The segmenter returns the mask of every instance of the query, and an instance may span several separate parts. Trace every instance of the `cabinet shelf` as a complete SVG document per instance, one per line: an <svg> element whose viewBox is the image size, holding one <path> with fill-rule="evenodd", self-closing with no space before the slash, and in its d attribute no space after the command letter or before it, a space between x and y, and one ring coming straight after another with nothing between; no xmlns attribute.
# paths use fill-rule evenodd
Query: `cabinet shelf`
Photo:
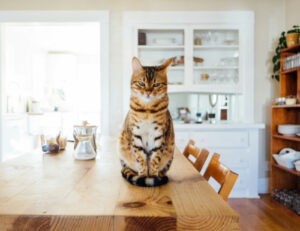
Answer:
<svg viewBox="0 0 300 231"><path fill-rule="evenodd" d="M296 68L295 68L280 72L281 75L290 74L290 73L297 72L300 68L300 67Z"/></svg>
<svg viewBox="0 0 300 231"><path fill-rule="evenodd" d="M194 70L206 70L210 69L215 70L213 69L218 70L225 70L238 69L238 66L194 66Z"/></svg>
<svg viewBox="0 0 300 231"><path fill-rule="evenodd" d="M275 108L281 109L279 108L294 109L300 109L300 104L295 104L293 105L272 105L272 108L274 108L277 109Z"/></svg>
<svg viewBox="0 0 300 231"><path fill-rule="evenodd" d="M237 49L240 47L237 45L194 45L194 49Z"/></svg>
<svg viewBox="0 0 300 231"><path fill-rule="evenodd" d="M184 49L184 46L182 45L138 45L138 49L143 50L179 50Z"/></svg>
<svg viewBox="0 0 300 231"><path fill-rule="evenodd" d="M184 66L172 66L168 69L171 70L184 70Z"/></svg>
<svg viewBox="0 0 300 231"><path fill-rule="evenodd" d="M300 190L300 180L299 182L300 173L294 169L290 169L280 165L276 163L273 157L273 153L277 153L284 148L288 147L296 150L300 150L300 137L294 136L287 136L278 134L277 129L279 124L299 124L300 103L294 105L272 105L272 118L271 129L272 133L270 156L270 160L271 164L270 173L271 182L270 187L271 191L275 189L286 189L295 188ZM298 84L300 80L300 76L297 71L300 70L300 67L283 71L283 69L280 73L280 79L279 94L281 97L285 97L291 95L297 96L297 100L299 100L300 92L300 85ZM300 44L295 45L295 46L281 50L281 60L292 55L300 51Z"/></svg>
<svg viewBox="0 0 300 231"><path fill-rule="evenodd" d="M280 169L284 171L297 176L300 177L300 172L299 172L294 169L290 169L283 166L279 165L275 163L273 163L272 166L276 168Z"/></svg>
<svg viewBox="0 0 300 231"><path fill-rule="evenodd" d="M168 87L168 92L171 93L184 92L197 93L201 92L206 93L214 93L233 94L240 94L242 93L241 89L238 86L232 85L225 86L227 85L212 84L206 83L208 84L195 84L191 86L187 87L186 85L182 84L169 84Z"/></svg>
<svg viewBox="0 0 300 231"><path fill-rule="evenodd" d="M281 49L281 53L290 52L296 52L300 51L300 43L297 44L291 47L283 49Z"/></svg>
<svg viewBox="0 0 300 231"><path fill-rule="evenodd" d="M281 135L277 134L273 134L273 138L287 140L291 141L300 142L300 137L294 137Z"/></svg>

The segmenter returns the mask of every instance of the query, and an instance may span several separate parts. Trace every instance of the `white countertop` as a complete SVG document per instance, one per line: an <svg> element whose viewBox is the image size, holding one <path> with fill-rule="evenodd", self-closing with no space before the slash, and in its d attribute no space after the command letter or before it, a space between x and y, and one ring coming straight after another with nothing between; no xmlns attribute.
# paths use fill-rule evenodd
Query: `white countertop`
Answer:
<svg viewBox="0 0 300 231"><path fill-rule="evenodd" d="M218 122L214 124L206 123L205 122L201 124L192 123L188 124L174 122L174 126L175 130L213 130L232 129L263 129L265 128L265 124L261 123L252 123L234 122Z"/></svg>

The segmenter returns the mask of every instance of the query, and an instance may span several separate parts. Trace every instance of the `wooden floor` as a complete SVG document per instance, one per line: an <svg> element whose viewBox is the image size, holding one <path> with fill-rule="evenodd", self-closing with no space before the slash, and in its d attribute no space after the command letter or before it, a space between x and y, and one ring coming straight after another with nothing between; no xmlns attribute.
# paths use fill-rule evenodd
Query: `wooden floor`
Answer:
<svg viewBox="0 0 300 231"><path fill-rule="evenodd" d="M237 212L240 218L240 227L241 231L259 231L263 230L270 231L300 231L300 216L283 207L278 203L274 201L267 195L261 195L261 199L228 199L228 202L233 209Z"/></svg>

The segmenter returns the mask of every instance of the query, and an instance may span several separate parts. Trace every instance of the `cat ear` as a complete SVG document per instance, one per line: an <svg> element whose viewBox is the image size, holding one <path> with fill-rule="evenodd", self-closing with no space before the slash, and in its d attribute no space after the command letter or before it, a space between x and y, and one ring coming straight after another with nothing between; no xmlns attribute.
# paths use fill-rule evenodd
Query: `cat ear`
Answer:
<svg viewBox="0 0 300 231"><path fill-rule="evenodd" d="M174 58L169 58L171 59L167 59L164 63L159 66L160 69L165 70L169 67L169 65L173 62Z"/></svg>
<svg viewBox="0 0 300 231"><path fill-rule="evenodd" d="M133 57L132 60L132 68L133 74L137 74L143 71L143 68L139 60L137 59L139 58Z"/></svg>

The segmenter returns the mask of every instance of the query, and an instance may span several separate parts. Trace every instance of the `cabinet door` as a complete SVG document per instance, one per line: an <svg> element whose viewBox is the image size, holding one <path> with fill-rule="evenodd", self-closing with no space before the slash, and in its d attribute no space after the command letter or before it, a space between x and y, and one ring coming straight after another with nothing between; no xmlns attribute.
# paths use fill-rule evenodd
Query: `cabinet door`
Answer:
<svg viewBox="0 0 300 231"><path fill-rule="evenodd" d="M248 138L248 133L245 131L211 131L213 132L207 131L203 131L205 132L191 132L190 135L191 139L193 139L200 148L244 148L248 147L249 143Z"/></svg>
<svg viewBox="0 0 300 231"><path fill-rule="evenodd" d="M188 142L190 138L189 133L187 132L175 132L175 144L178 149L182 152L184 151L184 149Z"/></svg>
<svg viewBox="0 0 300 231"><path fill-rule="evenodd" d="M192 46L193 60L193 87L202 92L236 93L241 92L241 83L242 79L239 71L240 67L239 62L240 53L239 49L240 33L239 26L227 25L216 25L195 25L192 30L193 36Z"/></svg>

